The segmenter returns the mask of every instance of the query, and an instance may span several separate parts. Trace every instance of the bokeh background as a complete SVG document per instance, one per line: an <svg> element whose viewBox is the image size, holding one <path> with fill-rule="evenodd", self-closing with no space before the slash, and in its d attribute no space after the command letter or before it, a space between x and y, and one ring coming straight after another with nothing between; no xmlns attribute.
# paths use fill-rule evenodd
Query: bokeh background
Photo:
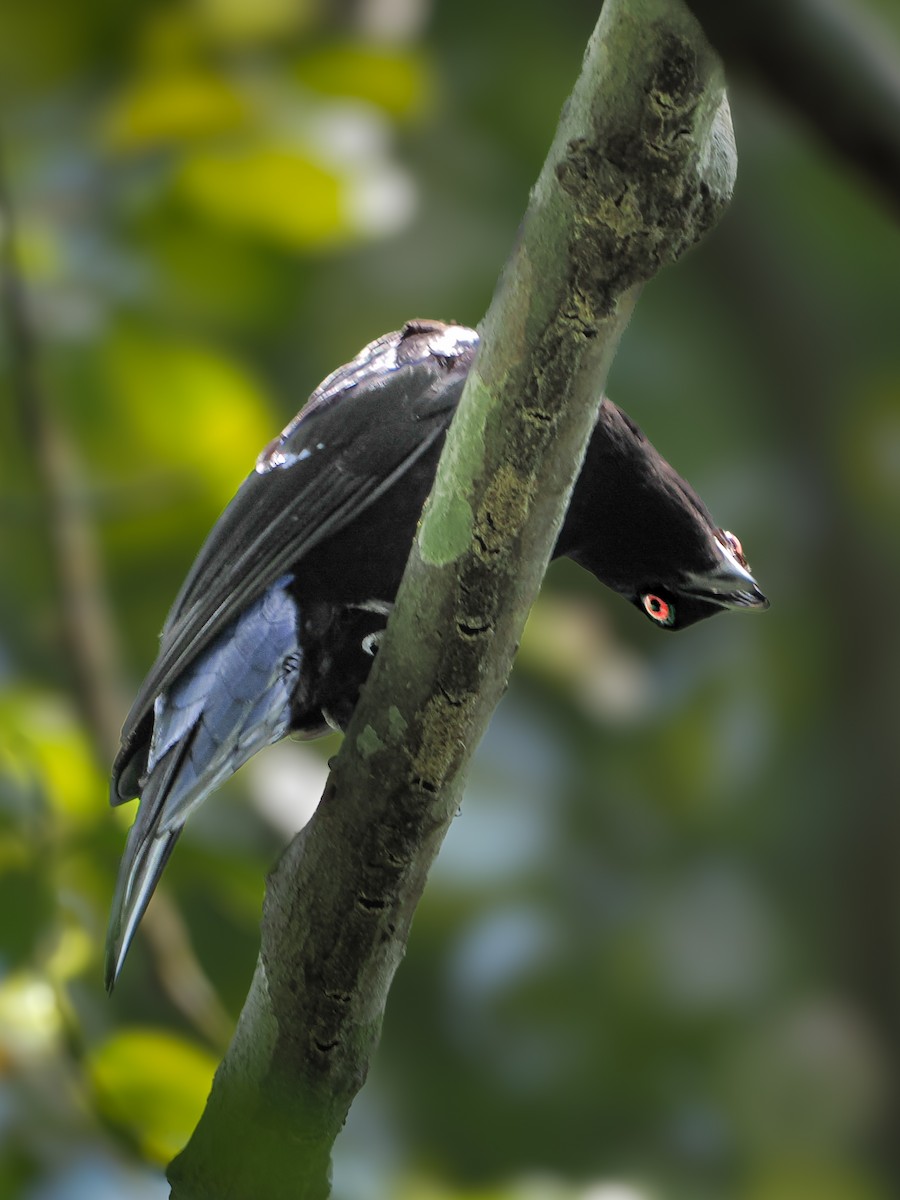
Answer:
<svg viewBox="0 0 900 1200"><path fill-rule="evenodd" d="M465 801L433 872L392 997L378 1059L335 1152L338 1200L883 1200L900 1194L900 725L900 239L885 201L761 86L737 75L730 90L741 159L737 198L713 237L647 288L615 364L610 389L742 541L773 607L767 615L731 614L670 637L567 564L554 566L528 628L511 687L478 754ZM186 1141L253 970L265 871L314 806L335 741L277 746L240 773L189 824L112 1000L101 991L101 941L128 812L108 809L106 772L117 729L181 579L206 531L264 446L322 377L372 338L416 315L477 322L486 308L598 10L583 0L492 5L474 0L139 0L5 3L0 18L0 147L7 268L12 217L21 294L5 276L0 381L0 1196L24 1200L157 1200L167 1194L161 1165ZM885 54L900 41L900 14L888 0L850 10L881 21Z"/></svg>

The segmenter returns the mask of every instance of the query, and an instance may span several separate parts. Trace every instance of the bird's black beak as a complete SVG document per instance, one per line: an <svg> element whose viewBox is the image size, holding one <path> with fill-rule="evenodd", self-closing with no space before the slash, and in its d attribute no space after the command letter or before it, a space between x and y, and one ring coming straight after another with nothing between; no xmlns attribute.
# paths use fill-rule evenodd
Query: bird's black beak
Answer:
<svg viewBox="0 0 900 1200"><path fill-rule="evenodd" d="M684 594L716 604L724 608L752 609L762 611L768 609L770 602L762 592L750 571L726 547L718 546L723 560L708 572L703 574L691 573L684 580L679 589Z"/></svg>

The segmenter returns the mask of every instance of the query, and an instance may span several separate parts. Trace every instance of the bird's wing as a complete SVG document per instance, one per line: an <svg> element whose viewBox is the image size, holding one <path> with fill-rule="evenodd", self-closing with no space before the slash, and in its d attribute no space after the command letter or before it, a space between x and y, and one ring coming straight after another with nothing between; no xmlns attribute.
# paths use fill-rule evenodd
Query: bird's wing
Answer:
<svg viewBox="0 0 900 1200"><path fill-rule="evenodd" d="M312 548L348 524L401 476L447 427L457 404L477 343L477 334L465 327L410 321L403 329L368 345L354 360L328 377L281 435L259 457L257 465L212 530L177 597L163 630L159 653L126 720L113 773L112 802L119 803L135 796L154 702L228 623L280 576L293 568Z"/></svg>

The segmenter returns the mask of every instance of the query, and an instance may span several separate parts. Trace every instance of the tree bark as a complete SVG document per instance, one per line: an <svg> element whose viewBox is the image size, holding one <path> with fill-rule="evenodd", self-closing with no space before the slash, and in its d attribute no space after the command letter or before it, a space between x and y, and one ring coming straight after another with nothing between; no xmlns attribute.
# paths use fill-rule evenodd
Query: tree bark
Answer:
<svg viewBox="0 0 900 1200"><path fill-rule="evenodd" d="M524 619L541 582L594 421L609 365L642 283L699 239L726 206L736 173L733 140L720 63L682 0L607 0L483 327L481 350L467 382L386 634L316 814L287 850L268 881L259 961L243 1013L196 1132L168 1171L175 1200L309 1200L328 1196L330 1152L378 1040L387 996L429 868L460 802L467 764L505 687Z"/></svg>

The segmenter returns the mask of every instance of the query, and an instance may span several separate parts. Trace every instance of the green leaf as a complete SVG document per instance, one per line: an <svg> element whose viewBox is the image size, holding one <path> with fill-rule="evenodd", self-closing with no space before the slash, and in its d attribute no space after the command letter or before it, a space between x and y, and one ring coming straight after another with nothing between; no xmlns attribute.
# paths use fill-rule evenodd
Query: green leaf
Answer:
<svg viewBox="0 0 900 1200"><path fill-rule="evenodd" d="M68 704L55 695L26 688L12 688L0 692L0 726L5 732L0 748L0 777L5 776L17 784L20 790L27 791L35 784L57 812L79 823L91 823L106 815L103 800L107 786L97 771L85 733Z"/></svg>
<svg viewBox="0 0 900 1200"><path fill-rule="evenodd" d="M328 96L352 97L367 101L398 117L420 117L430 108L433 98L433 78L428 65L422 56L408 51L356 44L335 44L315 50L297 63L295 70L296 77L309 88Z"/></svg>
<svg viewBox="0 0 900 1200"><path fill-rule="evenodd" d="M190 203L213 219L240 230L299 250L349 237L352 229L343 207L343 183L337 176L312 161L293 146L270 143L245 145L193 155L183 163L176 188Z"/></svg>
<svg viewBox="0 0 900 1200"><path fill-rule="evenodd" d="M868 1173L841 1161L784 1162L764 1169L756 1180L743 1195L743 1200L887 1200L887 1194Z"/></svg>
<svg viewBox="0 0 900 1200"><path fill-rule="evenodd" d="M223 77L204 70L187 68L150 76L134 81L115 98L101 118L100 137L106 148L117 153L143 151L149 148L232 131L246 122L250 108L244 97Z"/></svg>
<svg viewBox="0 0 900 1200"><path fill-rule="evenodd" d="M169 1161L185 1144L201 1115L217 1064L213 1054L172 1033L152 1029L130 1028L115 1034L88 1055L87 1066L101 1110L119 1126L130 1130L149 1159L163 1163Z"/></svg>
<svg viewBox="0 0 900 1200"><path fill-rule="evenodd" d="M138 329L122 327L104 347L108 385L117 402L118 415L113 444L105 447L113 465L121 460L123 439L140 448L141 460L183 470L199 481L218 503L224 504L252 466L256 454L271 438L273 430L265 391L239 364L217 351L195 343L150 335Z"/></svg>
<svg viewBox="0 0 900 1200"><path fill-rule="evenodd" d="M197 11L209 33L220 42L242 45L295 35L311 22L315 8L314 0L253 0L252 4L244 0L197 0Z"/></svg>

